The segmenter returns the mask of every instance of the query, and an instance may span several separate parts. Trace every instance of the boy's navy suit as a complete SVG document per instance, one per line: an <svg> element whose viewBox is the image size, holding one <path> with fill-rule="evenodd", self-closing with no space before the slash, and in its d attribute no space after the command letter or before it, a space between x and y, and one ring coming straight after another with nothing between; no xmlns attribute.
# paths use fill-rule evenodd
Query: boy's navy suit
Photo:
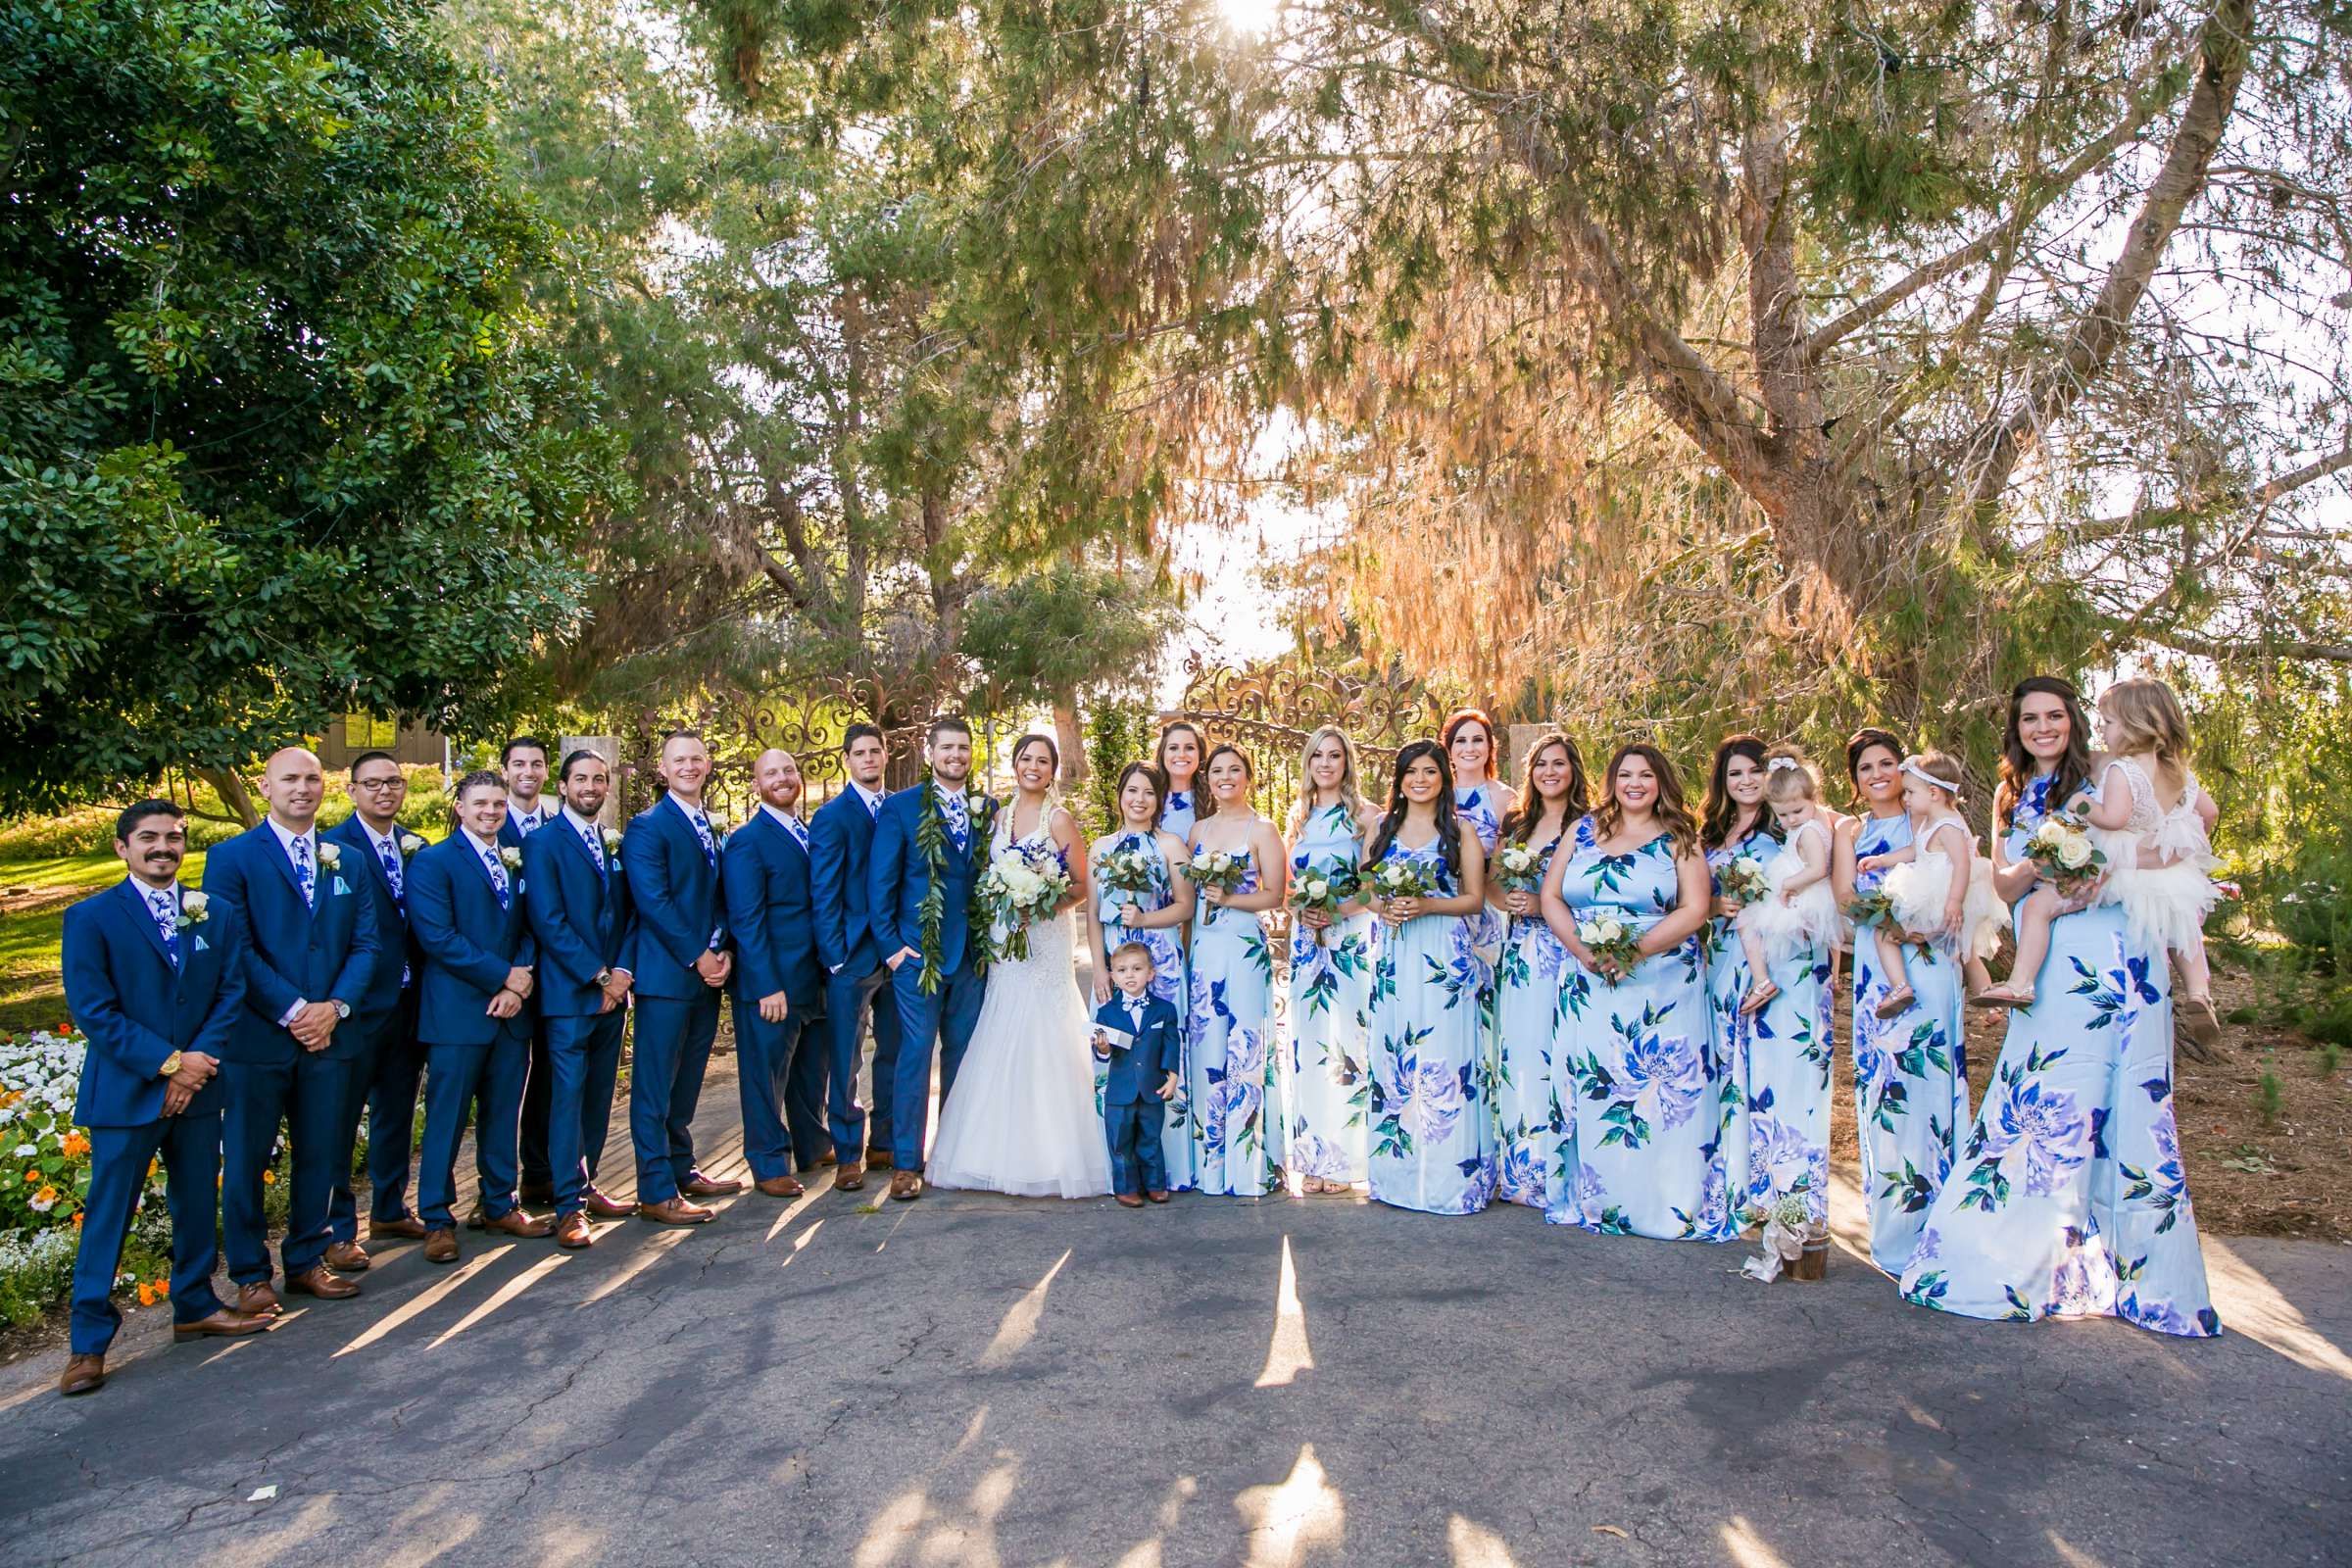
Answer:
<svg viewBox="0 0 2352 1568"><path fill-rule="evenodd" d="M1141 1190L1164 1192L1170 1187L1161 1138L1164 1104L1157 1092L1169 1073L1180 1070L1181 1031L1172 1004L1149 993L1132 1006L1125 994L1116 992L1095 1014L1096 1025L1134 1034L1133 1046L1112 1051L1103 1093L1103 1110L1114 1193L1131 1195Z"/></svg>

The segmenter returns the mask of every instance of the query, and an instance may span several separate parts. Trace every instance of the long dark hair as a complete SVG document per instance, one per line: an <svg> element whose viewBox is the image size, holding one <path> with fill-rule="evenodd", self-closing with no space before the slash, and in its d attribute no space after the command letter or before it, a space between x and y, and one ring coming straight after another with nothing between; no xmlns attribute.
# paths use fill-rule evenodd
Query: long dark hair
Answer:
<svg viewBox="0 0 2352 1568"><path fill-rule="evenodd" d="M1395 760L1389 805L1363 863L1368 867L1377 864L1389 852L1409 808L1402 790L1402 780L1408 768L1421 758L1433 758L1441 773L1441 788L1433 804L1439 848L1449 878L1458 888L1460 876L1458 833L1449 758L1446 746L1438 740L1420 739L1401 747Z"/></svg>
<svg viewBox="0 0 2352 1568"><path fill-rule="evenodd" d="M1652 810L1657 822L1666 830L1676 856L1691 853L1698 847L1698 828L1688 808L1680 779L1671 762L1659 748L1642 741L1622 744L1611 758L1601 782L1601 800L1594 812L1594 839L1601 842L1611 838L1623 824L1622 810L1614 792L1614 780L1624 761L1638 756L1649 763L1658 782L1658 792Z"/></svg>
<svg viewBox="0 0 2352 1568"><path fill-rule="evenodd" d="M2069 801L2090 781L2088 727L2078 689L2062 676L2038 675L2020 680L2010 692L1999 765L1998 826L2009 827L2016 805L2035 773L2035 760L2024 746L2020 732L2023 699L2035 694L2053 695L2063 700L2069 722L2068 743L2053 771L2049 801L2053 811Z"/></svg>
<svg viewBox="0 0 2352 1568"><path fill-rule="evenodd" d="M1580 749L1566 733L1556 730L1544 733L1526 753L1516 802L1500 820L1497 842L1525 843L1544 819L1545 805L1536 787L1534 776L1537 760L1547 750L1557 745L1565 750L1569 765L1569 778L1563 801L1562 830L1590 810L1590 781Z"/></svg>
<svg viewBox="0 0 2352 1568"><path fill-rule="evenodd" d="M1885 728L1865 726L1852 732L1845 743L1844 752L1849 784L1853 790L1853 804L1858 809L1866 807L1859 792L1858 767L1863 756L1874 747L1886 747L1899 760L1907 755L1907 748L1897 736Z"/></svg>
<svg viewBox="0 0 2352 1568"><path fill-rule="evenodd" d="M1200 729L1189 721L1179 720L1165 726L1158 737L1152 761L1162 779L1169 782L1167 787L1172 789L1172 775L1167 765L1166 754L1168 738L1179 730L1193 736L1197 751L1202 754L1197 764L1192 787L1197 793L1201 790L1200 775L1205 772L1207 760L1207 744Z"/></svg>
<svg viewBox="0 0 2352 1568"><path fill-rule="evenodd" d="M1127 782L1133 777L1142 776L1152 790L1154 799L1152 821L1155 827L1164 807L1168 788L1164 776L1157 767L1149 762L1137 760L1126 763L1117 776L1111 794L1111 831L1115 833L1126 831L1125 817L1119 804Z"/></svg>
<svg viewBox="0 0 2352 1568"><path fill-rule="evenodd" d="M1216 802L1206 781L1210 768L1220 756L1230 752L1243 762L1246 782L1254 785L1254 765L1250 756L1237 745L1225 741L1206 752L1200 763L1194 779L1196 824L1216 814ZM1190 726L1170 725L1171 729ZM1163 765L1160 772L1166 777Z"/></svg>
<svg viewBox="0 0 2352 1568"><path fill-rule="evenodd" d="M1714 753L1701 814L1700 847L1711 850L1726 845L1740 808L1728 791L1728 769L1732 759L1746 758L1762 772L1768 768L1769 753L1765 741L1751 733L1740 733L1725 737ZM1756 826L1777 840L1782 836L1775 815L1759 801Z"/></svg>

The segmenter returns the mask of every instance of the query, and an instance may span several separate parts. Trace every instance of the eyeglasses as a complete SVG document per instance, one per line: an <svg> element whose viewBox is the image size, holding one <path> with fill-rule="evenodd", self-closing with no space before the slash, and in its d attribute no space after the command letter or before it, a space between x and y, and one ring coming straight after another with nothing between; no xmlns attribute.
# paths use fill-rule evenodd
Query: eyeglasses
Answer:
<svg viewBox="0 0 2352 1568"><path fill-rule="evenodd" d="M372 792L370 793L406 787L406 779L395 775L394 777L373 780L352 780L351 788Z"/></svg>

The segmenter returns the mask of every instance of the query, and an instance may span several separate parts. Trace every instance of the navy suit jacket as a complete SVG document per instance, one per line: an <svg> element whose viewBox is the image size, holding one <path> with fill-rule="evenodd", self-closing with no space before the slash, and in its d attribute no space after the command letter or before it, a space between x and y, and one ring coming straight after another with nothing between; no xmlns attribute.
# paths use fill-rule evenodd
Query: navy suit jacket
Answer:
<svg viewBox="0 0 2352 1568"><path fill-rule="evenodd" d="M594 977L605 968L634 971L637 924L626 877L616 856L601 852L594 858L584 838L568 819L560 818L531 832L521 844L525 874L532 890L525 908L538 953L535 999L543 1015L554 1017L585 1017L599 1014L604 994ZM598 857L606 862L606 875L600 879L596 867Z"/></svg>
<svg viewBox="0 0 2352 1568"><path fill-rule="evenodd" d="M278 1021L298 1000L313 1003L340 1001L358 1014L368 1003L380 943L372 898L364 879L369 874L353 852L339 848L341 865L331 869L324 864L324 846L335 842L320 834L315 906L305 902L290 858L267 820L212 850L206 859L202 890L224 899L243 913L246 938L245 1013L226 1050L228 1059L276 1064L294 1060L304 1050ZM356 1055L367 1044L366 1032L338 1026L328 1050L337 1058Z"/></svg>
<svg viewBox="0 0 2352 1568"><path fill-rule="evenodd" d="M733 986L740 1003L755 1004L760 998L782 991L793 1007L813 1007L821 1001L826 973L814 943L810 857L763 808L728 838L724 853L724 894L737 955Z"/></svg>
<svg viewBox="0 0 2352 1568"><path fill-rule="evenodd" d="M877 820L854 788L847 788L815 812L810 822L811 890L815 942L819 959L828 970L863 976L879 964L885 955L875 950L867 872Z"/></svg>
<svg viewBox="0 0 2352 1568"><path fill-rule="evenodd" d="M1181 1043L1178 1020L1171 1003L1156 996L1147 998L1141 1030L1136 1030L1126 1007L1124 995L1115 991L1111 1000L1096 1010L1095 1023L1137 1035L1133 1048L1112 1051L1104 1090L1105 1105L1133 1103L1145 1100L1158 1102L1158 1090L1168 1072L1181 1071Z"/></svg>
<svg viewBox="0 0 2352 1568"><path fill-rule="evenodd" d="M498 832L498 842L502 847L522 848L528 837L535 837L539 829L535 828L531 834L526 835L515 826L514 809L511 803L509 814L501 823ZM549 813L539 824L540 828L559 824L561 816L561 802L542 793L540 799L540 809Z"/></svg>
<svg viewBox="0 0 2352 1568"><path fill-rule="evenodd" d="M126 879L69 907L64 918L62 962L69 1013L88 1042L74 1113L77 1125L129 1128L162 1117L167 1081L158 1075L172 1051L197 1051L219 1058L241 1021L246 983L243 921L238 908L225 898L209 897L205 917L179 931L182 964L175 973L143 894ZM220 1079L216 1075L191 1101L185 1112L199 1114L220 1108Z"/></svg>
<svg viewBox="0 0 2352 1568"><path fill-rule="evenodd" d="M699 837L684 810L667 793L651 808L633 818L623 836L621 856L639 922L633 988L639 995L670 1000L696 1000L711 992L694 966L705 952L725 951L729 940L720 867L706 859Z"/></svg>
<svg viewBox="0 0 2352 1568"><path fill-rule="evenodd" d="M411 937L405 904L405 859L403 896L396 897L387 874L365 828L356 814L321 835L346 850L345 880L368 890L380 947L364 1003L355 1004L355 1013L380 1018L398 1005L404 992L403 973L408 973L407 988L413 988L420 971L420 957ZM365 863L363 876L351 876L350 857L355 855ZM396 825L392 834L396 845L409 834Z"/></svg>
<svg viewBox="0 0 2352 1568"><path fill-rule="evenodd" d="M921 906L931 883L930 869L918 839L919 818L927 804L927 787L921 784L890 794L877 816L868 869L868 902L873 933L883 958L905 948L921 953ZM964 851L958 852L952 838L946 840L939 962L950 973L962 966L969 944L968 912L983 832L975 811Z"/></svg>
<svg viewBox="0 0 2352 1568"><path fill-rule="evenodd" d="M409 865L408 904L411 926L424 959L419 988L417 1039L432 1045L488 1046L503 1035L528 1040L533 1016L528 1004L513 1019L491 1018L486 1008L513 967L532 967L536 953L526 918L527 873L509 869L511 901L504 910L471 838L461 830L416 855Z"/></svg>

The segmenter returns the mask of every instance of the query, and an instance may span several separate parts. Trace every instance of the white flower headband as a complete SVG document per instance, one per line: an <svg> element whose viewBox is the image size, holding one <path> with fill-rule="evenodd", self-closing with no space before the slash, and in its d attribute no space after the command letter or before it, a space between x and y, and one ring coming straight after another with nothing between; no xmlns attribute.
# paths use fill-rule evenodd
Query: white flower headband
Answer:
<svg viewBox="0 0 2352 1568"><path fill-rule="evenodd" d="M1956 797L1960 790L1958 782L1949 782L1932 775L1913 761L1905 760L1899 767L1900 773L1944 791Z"/></svg>
<svg viewBox="0 0 2352 1568"><path fill-rule="evenodd" d="M1797 770L1800 765L1796 760L1786 756L1774 756L1768 761L1768 773L1776 773L1786 770Z"/></svg>

